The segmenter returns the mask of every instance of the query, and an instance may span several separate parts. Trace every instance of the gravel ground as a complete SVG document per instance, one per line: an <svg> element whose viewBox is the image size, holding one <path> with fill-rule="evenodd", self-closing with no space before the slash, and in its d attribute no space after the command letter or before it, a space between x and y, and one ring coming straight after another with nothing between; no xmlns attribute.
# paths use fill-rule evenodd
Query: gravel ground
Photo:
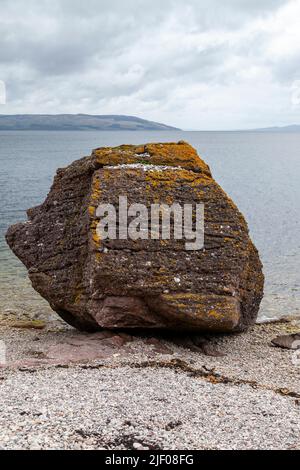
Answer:
<svg viewBox="0 0 300 470"><path fill-rule="evenodd" d="M41 331L16 329L6 325L0 327L0 340L5 341L14 357L12 365L0 369L0 447L4 449L185 449L300 449L300 366L294 352L270 346L270 340L278 334L299 331L299 325L295 322L255 326L249 333L235 336L211 337L210 342L226 355L222 357L211 357L175 344L172 339L160 338L158 344L138 336L103 359L66 364L48 364L22 365L22 358L26 360L26 352L37 344L49 344L59 336L61 341L67 341L69 335L74 335L74 330L63 329L60 322L56 331L53 325Z"/></svg>

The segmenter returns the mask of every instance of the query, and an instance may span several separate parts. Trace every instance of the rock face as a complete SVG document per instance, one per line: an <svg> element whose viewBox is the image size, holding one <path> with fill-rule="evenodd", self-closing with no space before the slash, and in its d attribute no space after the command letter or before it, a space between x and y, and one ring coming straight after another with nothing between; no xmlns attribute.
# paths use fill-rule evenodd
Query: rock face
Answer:
<svg viewBox="0 0 300 470"><path fill-rule="evenodd" d="M156 328L180 330L202 330L227 332L244 330L255 321L263 293L263 281L262 266L256 249L249 238L247 224L238 209L211 176L210 169L191 146L184 142L176 144L151 144L136 146L125 145L115 148L97 148L91 155L57 171L51 191L43 204L28 210L28 221L10 227L6 238L10 247L26 266L33 286L65 321L82 330L93 331L105 328ZM186 251L185 241L172 237L168 240L158 239L100 239L98 228L99 220L98 205L106 203L118 207L120 196L127 196L128 204L144 204L148 209L154 203L204 204L204 218L205 236L203 249Z"/></svg>

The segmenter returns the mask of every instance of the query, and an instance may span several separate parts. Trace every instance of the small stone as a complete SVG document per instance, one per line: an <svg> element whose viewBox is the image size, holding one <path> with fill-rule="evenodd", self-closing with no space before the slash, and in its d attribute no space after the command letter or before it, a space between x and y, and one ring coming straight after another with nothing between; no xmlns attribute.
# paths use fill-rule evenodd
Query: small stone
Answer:
<svg viewBox="0 0 300 470"><path fill-rule="evenodd" d="M297 334L292 334L277 336L276 338L272 339L272 345L286 349L296 350L300 349L300 333L295 333Z"/></svg>
<svg viewBox="0 0 300 470"><path fill-rule="evenodd" d="M12 321L10 322L10 326L14 328L27 329L44 329L46 325L45 322L44 322L40 320L33 320L29 321L23 320L25 321L19 320L21 321Z"/></svg>
<svg viewBox="0 0 300 470"><path fill-rule="evenodd" d="M133 444L133 449L141 451L146 450L150 449L148 448L150 447L146 447L141 444L142 443L136 442L134 443Z"/></svg>

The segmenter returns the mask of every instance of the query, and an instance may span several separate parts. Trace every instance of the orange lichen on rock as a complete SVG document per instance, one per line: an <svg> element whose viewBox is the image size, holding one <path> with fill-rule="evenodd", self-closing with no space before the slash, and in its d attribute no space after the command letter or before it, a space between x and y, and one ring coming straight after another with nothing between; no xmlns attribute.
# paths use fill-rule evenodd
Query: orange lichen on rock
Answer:
<svg viewBox="0 0 300 470"><path fill-rule="evenodd" d="M96 210L101 196L100 187L100 183L99 179L96 175L92 180L91 186L90 203L89 208L88 206L88 211L90 218L90 227L91 237L93 241L97 248L99 248L100 244L100 237L97 232L97 228L98 222L96 216Z"/></svg>
<svg viewBox="0 0 300 470"><path fill-rule="evenodd" d="M211 173L208 166L198 155L195 149L185 142L182 141L177 144L173 143L138 145L123 145L118 147L102 148L94 150L92 155L96 158L98 164L102 166L108 166L130 164L145 164L163 166L181 167L198 173L202 173L211 177Z"/></svg>
<svg viewBox="0 0 300 470"><path fill-rule="evenodd" d="M160 313L167 315L169 321L172 317L175 324L179 320L188 324L190 328L203 329L218 331L228 331L234 329L238 324L240 320L240 305L237 299L229 296L208 294L180 293L163 294L157 298L151 298L147 303L154 311L159 310Z"/></svg>

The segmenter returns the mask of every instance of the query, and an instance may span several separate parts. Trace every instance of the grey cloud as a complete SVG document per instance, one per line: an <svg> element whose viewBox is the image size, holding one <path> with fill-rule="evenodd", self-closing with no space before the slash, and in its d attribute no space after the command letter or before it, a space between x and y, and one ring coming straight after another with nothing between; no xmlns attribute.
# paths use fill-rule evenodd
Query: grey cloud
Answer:
<svg viewBox="0 0 300 470"><path fill-rule="evenodd" d="M157 109L171 109L179 115L183 100L174 103L174 90L197 90L201 84L213 87L229 87L233 84L242 86L241 77L244 66L254 73L267 69L275 81L286 81L298 75L298 54L281 62L265 54L271 32L267 30L255 30L244 37L248 27L258 21L265 21L288 1L281 0L208 0L204 1L194 0L109 0L41 0L37 2L33 0L2 0L0 14L0 79L6 80L9 100L8 112L32 111L37 112L75 112L108 112L112 109L116 112L131 114L133 106L136 112L147 112L149 118L157 118ZM173 124L183 125L176 116L171 115Z"/></svg>

